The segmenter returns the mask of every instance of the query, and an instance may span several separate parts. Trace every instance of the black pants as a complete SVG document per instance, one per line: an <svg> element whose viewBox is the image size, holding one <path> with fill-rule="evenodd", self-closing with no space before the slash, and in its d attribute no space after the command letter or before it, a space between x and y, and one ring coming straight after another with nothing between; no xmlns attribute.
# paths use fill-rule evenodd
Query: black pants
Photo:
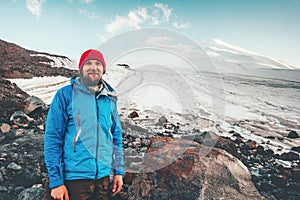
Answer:
<svg viewBox="0 0 300 200"><path fill-rule="evenodd" d="M65 185L67 188L70 200L109 200L110 193L109 188L109 176L103 178L95 180L65 180Z"/></svg>

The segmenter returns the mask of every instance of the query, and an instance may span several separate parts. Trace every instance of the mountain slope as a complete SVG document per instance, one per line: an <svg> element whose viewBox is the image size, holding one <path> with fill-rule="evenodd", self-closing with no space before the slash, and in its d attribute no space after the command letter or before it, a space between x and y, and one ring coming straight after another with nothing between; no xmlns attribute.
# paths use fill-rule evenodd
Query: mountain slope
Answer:
<svg viewBox="0 0 300 200"><path fill-rule="evenodd" d="M60 75L69 77L74 74L74 70L70 69L75 69L76 63L65 56L54 55L46 53L43 53L25 49L15 44L4 41L0 39L0 77L5 78L27 78L47 76L55 76Z"/></svg>
<svg viewBox="0 0 300 200"><path fill-rule="evenodd" d="M271 58L266 57L238 47L229 44L218 39L213 39L206 43L203 47L212 60L223 70L228 71L239 69L267 68L268 69L299 69L299 67L289 65L281 61Z"/></svg>

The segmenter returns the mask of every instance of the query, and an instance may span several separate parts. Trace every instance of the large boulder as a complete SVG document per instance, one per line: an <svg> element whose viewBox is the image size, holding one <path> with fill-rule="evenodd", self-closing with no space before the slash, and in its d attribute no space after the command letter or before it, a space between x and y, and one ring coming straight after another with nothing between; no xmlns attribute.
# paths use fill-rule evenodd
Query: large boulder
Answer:
<svg viewBox="0 0 300 200"><path fill-rule="evenodd" d="M0 118L0 122L9 122L9 120L11 116L15 111L22 110L24 109L24 100L29 97L29 95L23 91L16 85L12 83L8 80L2 79L0 77L0 111L1 109Z"/></svg>
<svg viewBox="0 0 300 200"><path fill-rule="evenodd" d="M251 181L251 175L245 166L237 159L223 150L214 148L209 148L188 140L168 138L157 137L151 139L151 143L141 169L142 173L132 172L127 172L124 178L124 191L119 195L118 199L263 199Z"/></svg>

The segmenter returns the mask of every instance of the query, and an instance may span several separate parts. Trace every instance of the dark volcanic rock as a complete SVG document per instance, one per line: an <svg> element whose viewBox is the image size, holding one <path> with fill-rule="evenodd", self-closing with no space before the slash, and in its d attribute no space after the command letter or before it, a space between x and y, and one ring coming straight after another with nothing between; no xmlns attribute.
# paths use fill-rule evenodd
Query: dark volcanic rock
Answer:
<svg viewBox="0 0 300 200"><path fill-rule="evenodd" d="M240 157L238 155L238 149L236 145L233 141L228 138L223 137L219 137L218 141L215 146L215 147L226 150L228 152L234 156L236 157Z"/></svg>
<svg viewBox="0 0 300 200"><path fill-rule="evenodd" d="M7 80L0 78L0 111L1 109L0 118L0 123L7 122L9 122L9 120L12 114L16 111L23 110L24 108L24 103L25 99L29 97L29 95L23 91L18 87L14 84Z"/></svg>
<svg viewBox="0 0 300 200"><path fill-rule="evenodd" d="M131 112L128 116L128 118L134 118L139 117L138 113L135 111Z"/></svg>
<svg viewBox="0 0 300 200"><path fill-rule="evenodd" d="M77 71L64 68L55 68L50 66L54 61L44 56L33 56L31 55L43 54L41 55L52 56L58 58L69 59L64 56L53 55L46 53L37 52L25 49L15 44L6 42L0 39L0 78L31 78L35 76L39 77L46 76L55 76L60 75L70 77Z"/></svg>
<svg viewBox="0 0 300 200"><path fill-rule="evenodd" d="M276 156L280 159L289 161L298 160L299 160L299 154L292 152L287 152L289 153L284 153L278 156Z"/></svg>
<svg viewBox="0 0 300 200"><path fill-rule="evenodd" d="M296 147L292 147L291 151L292 150L295 151L299 153L300 153L300 146Z"/></svg>
<svg viewBox="0 0 300 200"><path fill-rule="evenodd" d="M18 195L18 199L16 200L38 200L42 198L42 196L44 189L42 188L29 188L24 190Z"/></svg>
<svg viewBox="0 0 300 200"><path fill-rule="evenodd" d="M289 138L296 139L294 138L299 138L299 136L297 132L292 130L293 131L290 131L287 137Z"/></svg>

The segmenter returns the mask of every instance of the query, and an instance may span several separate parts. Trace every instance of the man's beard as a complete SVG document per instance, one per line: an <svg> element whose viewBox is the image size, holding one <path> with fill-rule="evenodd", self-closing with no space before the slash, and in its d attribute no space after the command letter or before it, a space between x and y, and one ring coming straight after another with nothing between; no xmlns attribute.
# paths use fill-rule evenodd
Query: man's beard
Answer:
<svg viewBox="0 0 300 200"><path fill-rule="evenodd" d="M101 78L94 80L93 80L88 76L90 75L84 76L83 75L81 72L81 77L83 84L89 87L93 87L99 85L101 82Z"/></svg>

